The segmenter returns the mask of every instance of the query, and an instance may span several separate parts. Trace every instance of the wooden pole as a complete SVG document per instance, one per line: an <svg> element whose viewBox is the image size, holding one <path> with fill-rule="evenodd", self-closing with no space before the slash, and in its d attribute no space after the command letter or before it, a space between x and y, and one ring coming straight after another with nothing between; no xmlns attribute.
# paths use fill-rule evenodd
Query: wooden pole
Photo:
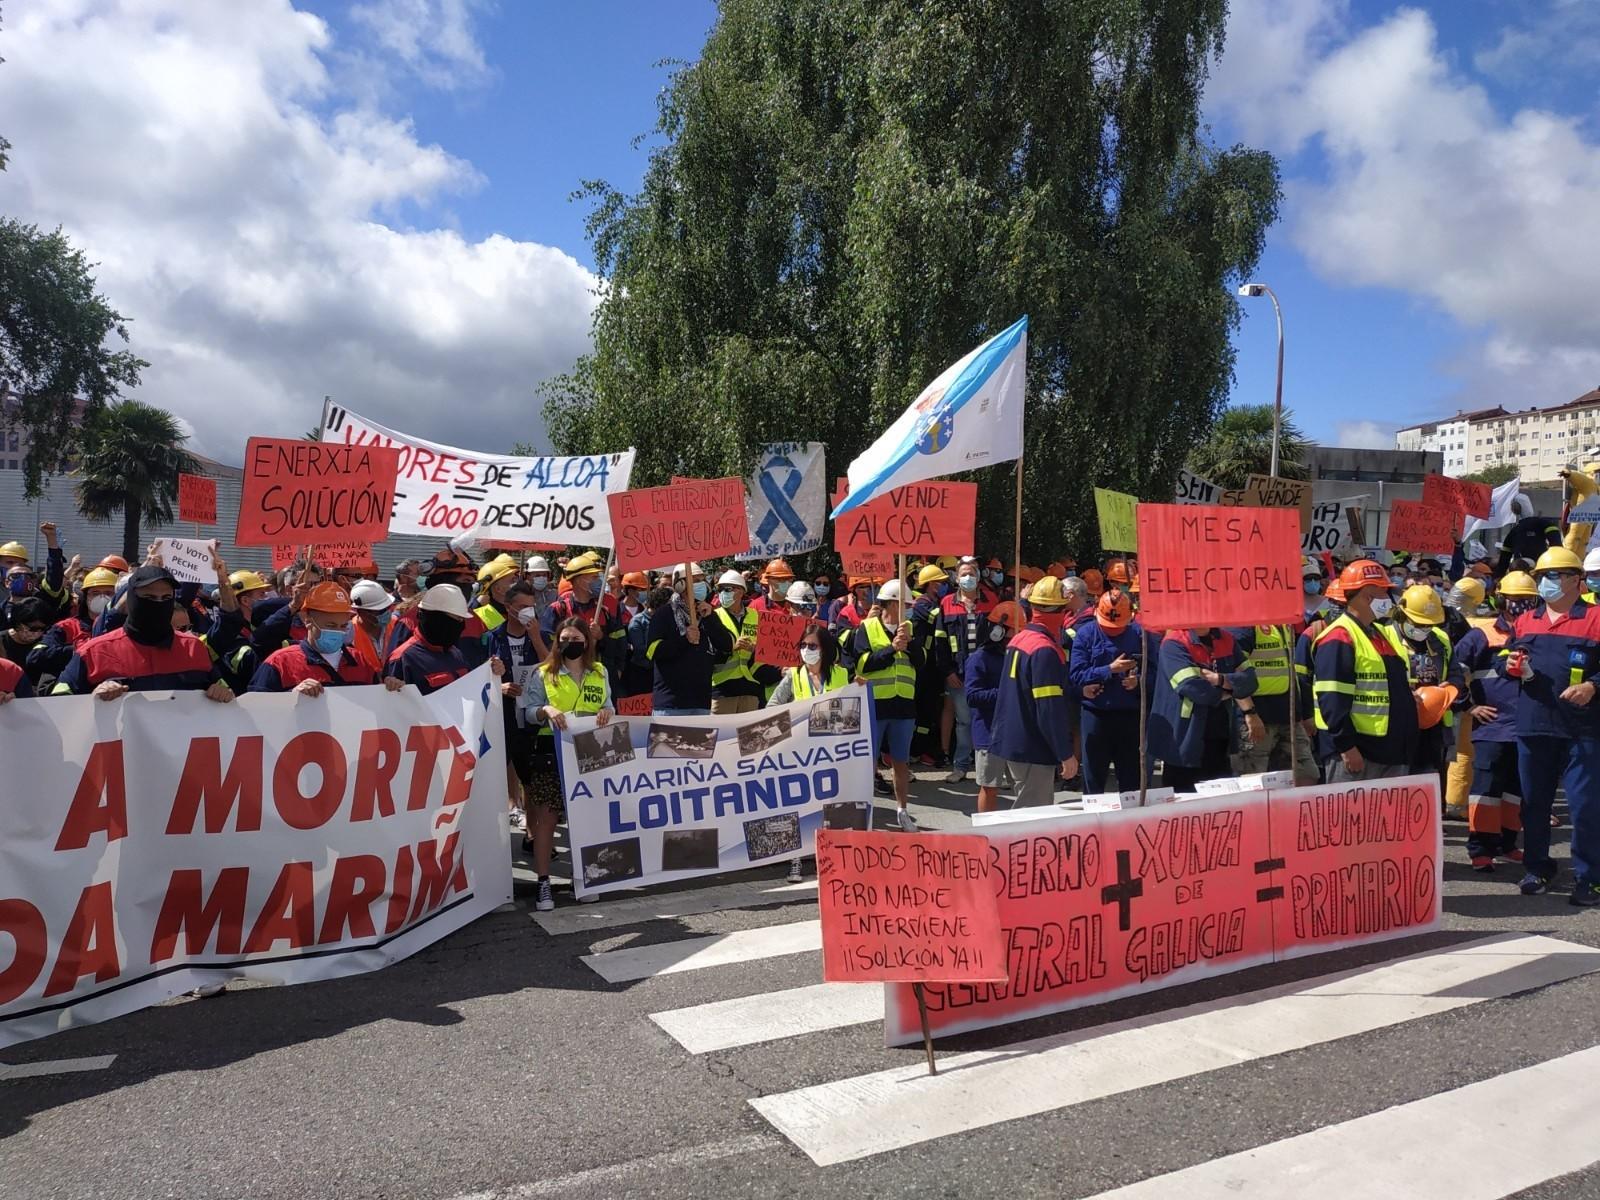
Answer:
<svg viewBox="0 0 1600 1200"><path fill-rule="evenodd" d="M1147 712L1148 664L1149 638L1141 625L1141 662L1139 670L1140 698L1139 721L1140 771L1139 804L1141 808L1145 806L1148 787Z"/></svg>
<svg viewBox="0 0 1600 1200"><path fill-rule="evenodd" d="M924 992L923 984L918 982L913 984L913 988L918 1007L922 1033L929 1075L937 1075L937 1070Z"/></svg>
<svg viewBox="0 0 1600 1200"><path fill-rule="evenodd" d="M1014 555L1012 566L1015 580L1015 591L1014 600L1020 600L1021 583L1020 576L1015 574L1020 570L1022 537L1024 464L1023 456L1019 455L1016 465Z"/></svg>
<svg viewBox="0 0 1600 1200"><path fill-rule="evenodd" d="M1292 626L1281 626L1286 641L1289 679L1289 735L1290 767L1292 779L1291 786L1298 786L1298 763L1297 740L1299 731L1297 718L1298 680L1296 661L1297 639Z"/></svg>

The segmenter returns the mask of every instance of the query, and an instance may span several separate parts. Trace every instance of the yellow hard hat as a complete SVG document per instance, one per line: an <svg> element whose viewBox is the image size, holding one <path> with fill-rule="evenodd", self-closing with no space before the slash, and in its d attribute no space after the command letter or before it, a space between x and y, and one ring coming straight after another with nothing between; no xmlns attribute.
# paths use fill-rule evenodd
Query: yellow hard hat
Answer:
<svg viewBox="0 0 1600 1200"><path fill-rule="evenodd" d="M564 576L569 579L587 575L599 574L602 568L602 560L592 551L587 551L568 560L564 568Z"/></svg>
<svg viewBox="0 0 1600 1200"><path fill-rule="evenodd" d="M1536 563L1533 570L1534 576L1546 570L1561 570L1582 571L1582 561L1574 552L1558 545L1545 550Z"/></svg>
<svg viewBox="0 0 1600 1200"><path fill-rule="evenodd" d="M1068 602L1063 590L1063 580L1054 576L1045 576L1032 584L1027 599L1030 605L1036 608L1053 609L1064 607Z"/></svg>
<svg viewBox="0 0 1600 1200"><path fill-rule="evenodd" d="M230 584L236 594L243 594L258 590L266 590L268 586L264 579L256 572L249 570L238 570L231 573L229 577Z"/></svg>
<svg viewBox="0 0 1600 1200"><path fill-rule="evenodd" d="M96 588L115 588L118 584L119 578L116 572L110 569L97 567L89 571L83 578L82 585L83 590L88 590Z"/></svg>
<svg viewBox="0 0 1600 1200"><path fill-rule="evenodd" d="M25 564L28 560L27 550L20 542L12 541L0 546L0 557L16 558L22 560Z"/></svg>
<svg viewBox="0 0 1600 1200"><path fill-rule="evenodd" d="M929 565L922 568L916 579L916 587L921 590L932 584L944 582L949 578L944 569L936 565Z"/></svg>
<svg viewBox="0 0 1600 1200"><path fill-rule="evenodd" d="M476 577L481 585L488 586L502 578L518 572L518 563L508 554L503 553L483 564Z"/></svg>
<svg viewBox="0 0 1600 1200"><path fill-rule="evenodd" d="M1481 580L1472 576L1464 576L1453 585L1454 590L1466 600L1475 607L1483 604L1485 599L1485 589Z"/></svg>
<svg viewBox="0 0 1600 1200"><path fill-rule="evenodd" d="M957 557L953 555L942 555L936 561L938 566L947 570L953 570L959 565L959 561Z"/></svg>
<svg viewBox="0 0 1600 1200"><path fill-rule="evenodd" d="M1401 598L1400 609L1407 619L1419 625L1436 626L1444 623L1445 615L1442 603L1432 587L1425 584L1416 584L1406 589Z"/></svg>
<svg viewBox="0 0 1600 1200"><path fill-rule="evenodd" d="M1497 593L1502 596L1514 596L1533 597L1538 595L1537 586L1531 575L1525 572L1518 571L1508 573L1500 582Z"/></svg>

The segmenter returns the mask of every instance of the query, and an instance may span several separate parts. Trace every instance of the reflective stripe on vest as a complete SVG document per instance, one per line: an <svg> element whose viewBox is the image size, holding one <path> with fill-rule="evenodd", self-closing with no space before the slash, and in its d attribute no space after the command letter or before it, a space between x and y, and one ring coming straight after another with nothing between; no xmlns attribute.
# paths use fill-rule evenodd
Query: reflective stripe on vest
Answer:
<svg viewBox="0 0 1600 1200"><path fill-rule="evenodd" d="M867 682L874 700L898 698L913 699L915 695L915 670L907 653L897 652L891 665L885 669L871 672L863 671L857 673ZM863 621L862 628L866 631L871 651L879 651L892 645L893 639L888 633L879 618L873 617Z"/></svg>
<svg viewBox="0 0 1600 1200"><path fill-rule="evenodd" d="M1255 696L1287 695L1290 680L1289 641L1287 631L1282 626L1262 626L1255 629L1255 646L1243 664L1254 669L1257 681Z"/></svg>
<svg viewBox="0 0 1600 1200"><path fill-rule="evenodd" d="M753 681L753 651L742 651L735 649L727 660L714 666L711 681L713 688L737 679ZM759 613L747 606L737 626L725 608L717 607L712 610L728 631L735 642L741 637L756 638L759 624Z"/></svg>
<svg viewBox="0 0 1600 1200"><path fill-rule="evenodd" d="M791 668L789 672L794 699L798 701L812 698L823 693L838 690L849 684L849 674L842 666L834 665L831 669L828 677L820 692L812 688L810 669L802 665L801 667Z"/></svg>
<svg viewBox="0 0 1600 1200"><path fill-rule="evenodd" d="M597 714L601 709L605 698L606 674L600 666L594 665L589 668L580 685L564 669L552 677L547 673L543 676L549 704L562 712L581 716ZM542 736L554 736L550 725L543 725L539 731Z"/></svg>
<svg viewBox="0 0 1600 1200"><path fill-rule="evenodd" d="M1388 733L1390 712L1387 669L1384 660L1360 625L1346 613L1328 626L1316 640L1317 645L1335 628L1343 628L1349 633L1355 657L1355 682L1351 684L1328 680L1317 680L1313 686L1314 694L1339 693L1352 697L1351 722L1356 731L1364 736L1383 737ZM1398 630L1383 623L1376 627L1403 661L1408 661ZM1316 705L1315 727L1324 731L1328 729L1320 705Z"/></svg>

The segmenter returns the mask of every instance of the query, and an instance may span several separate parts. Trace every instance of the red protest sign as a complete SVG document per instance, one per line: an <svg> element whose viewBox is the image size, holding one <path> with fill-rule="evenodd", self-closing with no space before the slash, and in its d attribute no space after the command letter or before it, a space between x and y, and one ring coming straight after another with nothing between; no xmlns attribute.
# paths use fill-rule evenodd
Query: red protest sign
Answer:
<svg viewBox="0 0 1600 1200"><path fill-rule="evenodd" d="M653 709L653 696L649 692L631 696L621 697L618 701L617 710L618 716L651 716Z"/></svg>
<svg viewBox="0 0 1600 1200"><path fill-rule="evenodd" d="M976 484L929 481L896 488L859 508L846 513L834 520L834 546L845 565L846 574L892 578L896 569L891 566L880 575L870 570L852 571L849 565L853 559L860 565L890 563L897 554L970 554L975 544ZM842 500L848 485L840 479L834 502Z"/></svg>
<svg viewBox="0 0 1600 1200"><path fill-rule="evenodd" d="M1486 518L1490 515L1492 500L1492 490L1489 485L1430 473L1424 480L1422 504L1455 511L1467 516Z"/></svg>
<svg viewBox="0 0 1600 1200"><path fill-rule="evenodd" d="M1137 511L1140 572L1140 622L1146 629L1180 629L1296 622L1304 618L1300 574L1301 535L1298 509L1140 504Z"/></svg>
<svg viewBox="0 0 1600 1200"><path fill-rule="evenodd" d="M251 437L247 443L241 499L235 542L240 545L273 545L287 541L313 543L323 540L381 541L387 536L400 460L398 448Z"/></svg>
<svg viewBox="0 0 1600 1200"><path fill-rule="evenodd" d="M910 835L824 829L816 837L824 980L830 982L998 982L1008 979L1007 950L990 873L989 840L979 835L924 834Z"/></svg>
<svg viewBox="0 0 1600 1200"><path fill-rule="evenodd" d="M687 480L667 486L607 494L615 541L615 563L623 571L646 570L745 552L750 546L743 481L735 477L715 480Z"/></svg>
<svg viewBox="0 0 1600 1200"><path fill-rule="evenodd" d="M178 477L179 521L200 524L211 524L216 522L216 508L217 492L215 480L202 476L180 473Z"/></svg>
<svg viewBox="0 0 1600 1200"><path fill-rule="evenodd" d="M754 661L783 668L800 666L799 641L808 624L816 623L804 615L778 610L767 610L760 615L754 652Z"/></svg>
<svg viewBox="0 0 1600 1200"><path fill-rule="evenodd" d="M1384 547L1391 550L1403 550L1421 553L1452 553L1464 518L1459 510L1431 506L1422 502L1394 499L1391 505Z"/></svg>
<svg viewBox="0 0 1600 1200"><path fill-rule="evenodd" d="M323 570L331 570L337 567L369 563L373 561L371 543L363 541L336 541L316 544L313 548L312 561ZM294 543L275 543L272 549L272 563L275 570L290 566L303 559L305 546Z"/></svg>

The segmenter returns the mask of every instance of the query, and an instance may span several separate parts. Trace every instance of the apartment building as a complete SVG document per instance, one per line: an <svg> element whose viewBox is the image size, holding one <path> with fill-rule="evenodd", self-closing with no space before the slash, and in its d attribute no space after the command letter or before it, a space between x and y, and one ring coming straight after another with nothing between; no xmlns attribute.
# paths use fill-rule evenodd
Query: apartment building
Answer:
<svg viewBox="0 0 1600 1200"><path fill-rule="evenodd" d="M1472 474L1502 463L1516 467L1523 484L1557 480L1560 471L1576 459L1593 456L1600 447L1600 388L1561 405L1511 412L1500 407L1459 414L1445 420L1401 429L1396 432L1396 447L1403 450L1434 450L1442 453L1446 475Z"/></svg>

